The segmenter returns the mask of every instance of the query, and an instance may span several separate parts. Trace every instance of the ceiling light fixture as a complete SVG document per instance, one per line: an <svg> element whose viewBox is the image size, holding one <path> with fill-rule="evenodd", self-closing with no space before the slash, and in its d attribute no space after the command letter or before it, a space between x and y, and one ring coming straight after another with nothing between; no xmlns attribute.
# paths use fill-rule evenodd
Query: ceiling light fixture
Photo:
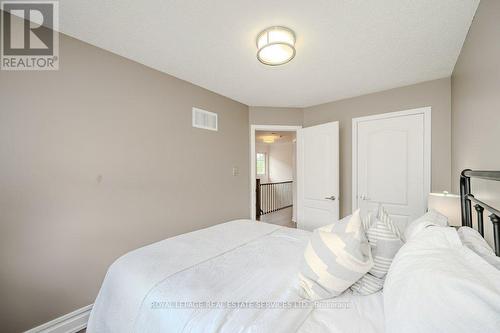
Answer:
<svg viewBox="0 0 500 333"><path fill-rule="evenodd" d="M262 64L273 66L283 65L293 59L296 53L295 46L295 40L296 42L295 34L291 29L279 26L273 26L262 31L257 37L257 58Z"/></svg>
<svg viewBox="0 0 500 333"><path fill-rule="evenodd" d="M269 136L264 136L262 137L262 141L265 143L274 143L275 139L275 136L271 136L273 135Z"/></svg>

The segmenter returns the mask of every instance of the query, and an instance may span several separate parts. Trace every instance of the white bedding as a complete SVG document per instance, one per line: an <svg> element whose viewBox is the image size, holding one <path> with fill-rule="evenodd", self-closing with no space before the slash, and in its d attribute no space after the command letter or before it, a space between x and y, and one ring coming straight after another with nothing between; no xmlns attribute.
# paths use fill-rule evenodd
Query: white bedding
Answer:
<svg viewBox="0 0 500 333"><path fill-rule="evenodd" d="M370 296L353 296L348 293L331 300L324 301L314 310L299 297L297 286L297 272L310 232L245 220L238 220L168 239L131 252L117 260L110 268L94 305L87 329L89 333L160 332L311 332L382 332L384 322L382 297L380 293ZM202 302L217 302L208 306Z"/></svg>
<svg viewBox="0 0 500 333"><path fill-rule="evenodd" d="M455 228L434 226L424 229L406 243L397 254L392 264L384 286L384 303L387 333L449 332L458 333L500 333L500 271L462 244Z"/></svg>
<svg viewBox="0 0 500 333"><path fill-rule="evenodd" d="M348 306L343 309L324 309L318 308L311 311L308 317L297 332L303 333L320 333L324 332L339 333L350 333L354 332L361 333L373 333L384 332L384 313L383 296L381 291L367 296L360 296L352 295L352 292L348 291L334 300L338 303L344 302Z"/></svg>

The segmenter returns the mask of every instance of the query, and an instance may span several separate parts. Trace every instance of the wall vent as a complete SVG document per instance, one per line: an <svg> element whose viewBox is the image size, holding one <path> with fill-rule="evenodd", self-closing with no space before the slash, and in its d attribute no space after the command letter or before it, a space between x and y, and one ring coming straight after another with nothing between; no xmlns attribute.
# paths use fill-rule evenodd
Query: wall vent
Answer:
<svg viewBox="0 0 500 333"><path fill-rule="evenodd" d="M218 115L215 113L196 108L192 107L192 126L196 128L207 129L207 130L218 131Z"/></svg>

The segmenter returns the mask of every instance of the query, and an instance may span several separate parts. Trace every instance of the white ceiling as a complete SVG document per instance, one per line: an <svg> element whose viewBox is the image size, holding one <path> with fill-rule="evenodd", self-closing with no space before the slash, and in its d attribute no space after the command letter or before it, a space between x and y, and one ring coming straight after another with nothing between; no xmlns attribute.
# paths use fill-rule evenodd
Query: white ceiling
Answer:
<svg viewBox="0 0 500 333"><path fill-rule="evenodd" d="M60 0L60 30L64 33L213 91L251 106L303 107L439 78L450 76L478 4L479 0L272 0L176 0ZM297 37L297 55L289 64L278 67L267 67L257 61L255 39L260 30L273 25L283 25L295 30Z"/></svg>

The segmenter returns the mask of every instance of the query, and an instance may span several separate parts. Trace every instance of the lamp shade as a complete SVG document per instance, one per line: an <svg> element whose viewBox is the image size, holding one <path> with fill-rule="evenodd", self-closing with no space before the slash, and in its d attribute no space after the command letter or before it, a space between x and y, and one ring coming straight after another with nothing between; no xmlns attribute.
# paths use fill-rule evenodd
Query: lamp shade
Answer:
<svg viewBox="0 0 500 333"><path fill-rule="evenodd" d="M441 193L430 193L428 197L428 208L433 209L444 215L448 218L448 221L451 226L461 226L461 217L460 196L454 194L450 194L446 192Z"/></svg>
<svg viewBox="0 0 500 333"><path fill-rule="evenodd" d="M266 65L275 66L284 64L290 61L295 55L295 34L291 29L279 26L274 26L266 29L259 34L256 42L258 51L257 53L257 57L260 62Z"/></svg>

